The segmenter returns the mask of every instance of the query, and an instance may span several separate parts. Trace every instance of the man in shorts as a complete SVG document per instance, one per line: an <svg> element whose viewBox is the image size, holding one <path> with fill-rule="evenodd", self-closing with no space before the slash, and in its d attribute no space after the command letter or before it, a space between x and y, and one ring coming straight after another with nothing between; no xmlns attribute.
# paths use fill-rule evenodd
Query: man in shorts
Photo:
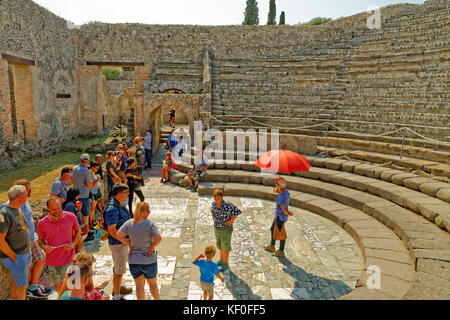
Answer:
<svg viewBox="0 0 450 320"><path fill-rule="evenodd" d="M20 208L27 202L27 192L25 187L21 185L15 185L9 189L8 194L9 204L0 210L0 257L2 265L10 271L12 277L11 296L13 300L25 300L26 296L26 291L28 283L28 276L31 259L30 240L30 235L26 219Z"/></svg>
<svg viewBox="0 0 450 320"><path fill-rule="evenodd" d="M223 199L223 191L220 189L216 189L213 194L214 202L213 200L211 211L215 229L216 245L220 252L220 259L217 264L222 272L229 268L229 254L231 250L231 240L233 229L233 223L241 212L241 210L231 203Z"/></svg>
<svg viewBox="0 0 450 320"><path fill-rule="evenodd" d="M87 154L82 154L80 158L80 164L74 167L72 175L73 185L74 188L79 190L80 194L79 196L79 200L82 204L81 210L82 218L82 226L79 227L83 230L89 230L89 219L91 211L91 199L89 193L89 189L93 188L98 182L99 184L100 179L94 182L90 171L88 167L90 162L90 156ZM93 230L90 230L90 237L94 236L93 235Z"/></svg>
<svg viewBox="0 0 450 320"><path fill-rule="evenodd" d="M208 160L204 155L202 151L199 151L197 156L194 161L194 164L192 168L188 173L189 186L187 187L194 187L193 192L197 192L199 182L201 177L206 173L206 169L208 168L209 164Z"/></svg>
<svg viewBox="0 0 450 320"><path fill-rule="evenodd" d="M29 276L29 285L26 294L29 298L40 299L46 299L50 293L52 289L40 287L39 280L45 264L45 252L38 246L37 237L35 233L35 227L31 208L29 204L28 199L31 195L31 186L29 181L25 179L20 179L13 184L16 185L20 185L25 187L27 192L27 199L26 203L20 207L20 208L26 219L30 235L30 243L32 258L30 265ZM8 201L0 207L1 209L9 204L9 201Z"/></svg>
<svg viewBox="0 0 450 320"><path fill-rule="evenodd" d="M75 255L75 247L81 238L81 232L77 218L73 213L62 210L60 200L56 197L50 197L46 202L48 215L39 221L38 226L38 244L43 249L46 254L46 266L44 270L47 280L54 284L55 290L59 293L61 283L65 276L68 267L70 266Z"/></svg>
<svg viewBox="0 0 450 320"><path fill-rule="evenodd" d="M127 185L122 183L118 183L113 186L112 192L113 199L108 206L104 214L104 220L109 234L108 237L108 243L111 251L114 264L113 269L113 288L114 300L127 300L120 295L123 294L130 294L132 289L127 287L121 286L123 274L126 274L126 265L129 253L128 248L117 236L117 232L123 224L131 218L131 216L124 203L129 197L129 189Z"/></svg>

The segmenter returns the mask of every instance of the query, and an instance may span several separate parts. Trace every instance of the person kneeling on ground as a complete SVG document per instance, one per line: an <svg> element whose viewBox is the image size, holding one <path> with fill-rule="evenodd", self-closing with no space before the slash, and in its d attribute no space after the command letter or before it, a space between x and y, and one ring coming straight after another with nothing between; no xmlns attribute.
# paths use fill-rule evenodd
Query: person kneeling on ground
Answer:
<svg viewBox="0 0 450 320"><path fill-rule="evenodd" d="M194 161L194 164L192 168L188 173L189 186L187 187L194 187L193 192L197 191L199 182L201 177L206 173L206 169L208 168L209 164L207 159L204 155L202 151L199 151L197 156Z"/></svg>
<svg viewBox="0 0 450 320"><path fill-rule="evenodd" d="M214 294L214 276L217 276L224 284L224 279L220 273L217 264L212 261L216 253L216 248L213 246L207 246L204 251L204 253L200 254L192 263L200 268L200 286L203 291L203 296L204 300L213 300ZM206 260L200 259L206 257Z"/></svg>

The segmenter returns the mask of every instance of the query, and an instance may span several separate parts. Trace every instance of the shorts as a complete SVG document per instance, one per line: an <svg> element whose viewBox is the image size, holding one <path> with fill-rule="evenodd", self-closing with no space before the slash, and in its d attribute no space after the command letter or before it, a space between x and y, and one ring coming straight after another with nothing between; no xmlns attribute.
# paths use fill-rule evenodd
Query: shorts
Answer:
<svg viewBox="0 0 450 320"><path fill-rule="evenodd" d="M192 177L194 181L200 181L200 179L206 172L206 170L201 171L199 170L194 170L192 173Z"/></svg>
<svg viewBox="0 0 450 320"><path fill-rule="evenodd" d="M14 282L17 287L24 287L28 285L28 279L29 269L31 261L31 252L23 254L17 254L15 263L9 257L7 258L1 259L3 266L9 270Z"/></svg>
<svg viewBox="0 0 450 320"><path fill-rule="evenodd" d="M68 269L71 264L70 263L65 265L59 266L45 266L44 271L46 278L49 282L53 283L54 286L59 286L62 282L63 281Z"/></svg>
<svg viewBox="0 0 450 320"><path fill-rule="evenodd" d="M90 216L91 200L91 198L87 197L89 198L79 198L79 200L82 204L81 211L82 216L87 217L85 216Z"/></svg>
<svg viewBox="0 0 450 320"><path fill-rule="evenodd" d="M109 244L109 247L111 251L114 265L113 268L114 273L118 275L122 275L126 273L126 265L128 257L129 252L128 247L122 244L118 244L114 245Z"/></svg>
<svg viewBox="0 0 450 320"><path fill-rule="evenodd" d="M131 273L133 277L133 279L136 279L142 275L147 279L152 279L156 277L158 273L158 269L157 262L150 264L129 264L129 268Z"/></svg>
<svg viewBox="0 0 450 320"><path fill-rule="evenodd" d="M214 294L214 283L209 283L201 281L200 282L200 289L201 287L202 291L206 291L209 297L212 297Z"/></svg>
<svg viewBox="0 0 450 320"><path fill-rule="evenodd" d="M45 261L46 257L46 255L43 249L38 245L38 241L36 240L32 240L30 243L32 259L33 264L34 264L40 261Z"/></svg>
<svg viewBox="0 0 450 320"><path fill-rule="evenodd" d="M227 252L231 252L231 240L233 228L232 226L230 227L225 228L227 229L219 229L215 228L216 245L217 249Z"/></svg>

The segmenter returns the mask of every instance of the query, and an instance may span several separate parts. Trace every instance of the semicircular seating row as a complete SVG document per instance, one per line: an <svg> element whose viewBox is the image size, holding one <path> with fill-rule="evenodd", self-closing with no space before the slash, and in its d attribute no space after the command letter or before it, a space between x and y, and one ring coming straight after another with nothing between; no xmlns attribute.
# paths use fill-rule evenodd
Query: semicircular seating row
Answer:
<svg viewBox="0 0 450 320"><path fill-rule="evenodd" d="M450 299L450 203L448 195L450 185L410 174L401 171L338 159L309 157L312 166L309 172L296 172L290 175L281 174L288 182L292 206L308 210L331 220L348 232L360 246L364 260L364 269L357 283L357 288L341 299ZM273 200L276 196L272 190L274 174L261 174L257 168L248 163L222 160L212 162L198 189L199 195L210 195L215 188L222 188L226 196L246 196ZM381 290L369 289L366 282L369 275L367 268L371 265L378 265L381 270ZM192 165L185 162L177 163L177 170L170 178L171 183L187 186L186 174Z"/></svg>

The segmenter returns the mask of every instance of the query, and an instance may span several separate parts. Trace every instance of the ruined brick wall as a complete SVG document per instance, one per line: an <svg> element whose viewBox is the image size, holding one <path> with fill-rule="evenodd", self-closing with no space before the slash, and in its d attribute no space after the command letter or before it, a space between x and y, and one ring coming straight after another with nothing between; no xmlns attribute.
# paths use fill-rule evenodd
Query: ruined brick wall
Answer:
<svg viewBox="0 0 450 320"><path fill-rule="evenodd" d="M60 18L31 1L15 0L2 0L0 7L0 52L35 61L35 66L30 66L32 74L32 95L23 100L28 105L29 109L23 111L27 113L26 126L26 132L30 132L29 140L53 143L62 138L69 138L78 134L76 126L66 123L73 111L77 106L77 98L74 89L75 80L72 72L76 66L76 47L73 42L72 35L65 20ZM72 94L71 98L63 101L57 98L58 93ZM19 106L19 114L23 108Z"/></svg>

